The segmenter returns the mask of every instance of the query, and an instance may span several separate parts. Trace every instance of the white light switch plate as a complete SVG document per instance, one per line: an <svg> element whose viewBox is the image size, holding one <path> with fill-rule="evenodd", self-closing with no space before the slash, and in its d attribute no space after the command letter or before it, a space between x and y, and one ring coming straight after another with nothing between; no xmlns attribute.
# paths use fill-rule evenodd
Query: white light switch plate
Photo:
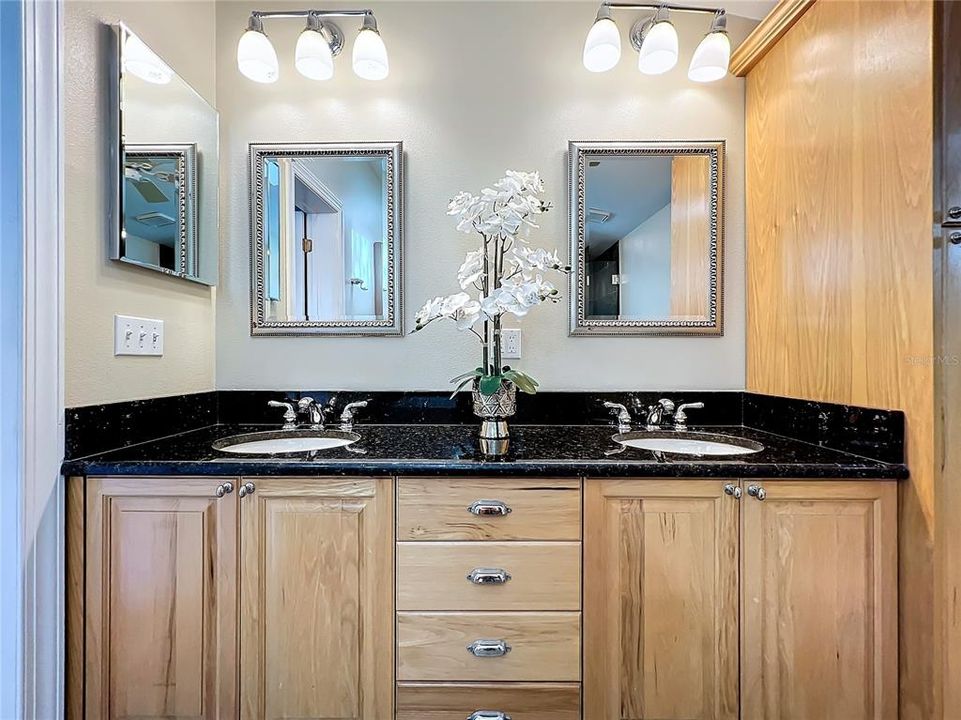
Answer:
<svg viewBox="0 0 961 720"><path fill-rule="evenodd" d="M115 337L115 355L131 355L162 356L164 347L164 321L158 320L119 315L115 315L114 331Z"/></svg>
<svg viewBox="0 0 961 720"><path fill-rule="evenodd" d="M521 330L518 328L505 328L501 330L502 346L502 354L504 358L510 358L517 359L521 358Z"/></svg>

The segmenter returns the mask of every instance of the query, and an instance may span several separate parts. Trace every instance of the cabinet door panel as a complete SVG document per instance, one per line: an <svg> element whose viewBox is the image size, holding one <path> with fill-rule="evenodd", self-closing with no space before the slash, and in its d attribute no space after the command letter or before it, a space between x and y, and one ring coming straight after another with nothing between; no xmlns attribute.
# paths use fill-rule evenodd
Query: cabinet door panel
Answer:
<svg viewBox="0 0 961 720"><path fill-rule="evenodd" d="M86 666L86 718L201 718L218 719L235 714L235 639L236 503L232 494L219 499L214 494L219 481L208 479L94 479L88 480Z"/></svg>
<svg viewBox="0 0 961 720"><path fill-rule="evenodd" d="M744 718L748 720L880 720L897 716L896 551L896 482L825 482L789 483L765 482L766 500L745 499L743 511L743 666Z"/></svg>
<svg viewBox="0 0 961 720"><path fill-rule="evenodd" d="M584 720L718 720L738 717L738 683L737 606L738 502L723 492L724 481L587 480L585 484L584 605Z"/></svg>
<svg viewBox="0 0 961 720"><path fill-rule="evenodd" d="M255 492L241 500L242 587L241 592L241 716L250 719L308 718L318 720L378 720L391 717L393 689L393 573L392 481L385 479L254 479Z"/></svg>

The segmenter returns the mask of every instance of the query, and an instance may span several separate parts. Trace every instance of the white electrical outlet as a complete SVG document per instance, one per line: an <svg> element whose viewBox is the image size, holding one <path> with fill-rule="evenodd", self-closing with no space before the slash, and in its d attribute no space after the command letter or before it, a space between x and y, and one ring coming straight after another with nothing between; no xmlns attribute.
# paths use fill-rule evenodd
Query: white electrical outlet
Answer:
<svg viewBox="0 0 961 720"><path fill-rule="evenodd" d="M505 328L501 330L502 350L502 356L505 358L512 358L517 359L521 358L521 329L517 328Z"/></svg>
<svg viewBox="0 0 961 720"><path fill-rule="evenodd" d="M162 356L164 347L164 321L158 320L119 315L115 315L114 331L115 335L115 355L129 355Z"/></svg>

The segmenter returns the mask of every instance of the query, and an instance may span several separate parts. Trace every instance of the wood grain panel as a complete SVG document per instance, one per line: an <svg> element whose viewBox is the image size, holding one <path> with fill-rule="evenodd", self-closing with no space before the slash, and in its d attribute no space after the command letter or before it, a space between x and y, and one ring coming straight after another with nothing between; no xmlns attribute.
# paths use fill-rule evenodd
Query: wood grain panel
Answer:
<svg viewBox="0 0 961 720"><path fill-rule="evenodd" d="M66 509L65 534L65 629L66 635L64 704L66 720L82 720L84 703L84 610L85 478L81 477L68 477L66 483L65 505Z"/></svg>
<svg viewBox="0 0 961 720"><path fill-rule="evenodd" d="M210 478L149 479L145 478L105 479L87 479L86 594L86 669L85 718L200 718L216 720L236 713L235 641L236 503L232 494L218 500L213 493L220 481Z"/></svg>
<svg viewBox="0 0 961 720"><path fill-rule="evenodd" d="M397 543L397 610L580 610L581 578L581 544L576 542L466 542L444 543ZM475 585L466 578L474 568L503 569L512 577L504 584Z"/></svg>
<svg viewBox="0 0 961 720"><path fill-rule="evenodd" d="M263 478L251 480L256 491L241 500L242 581L240 635L241 717L250 720L278 720L282 718L310 718L314 720L379 720L393 716L393 481L389 479Z"/></svg>
<svg viewBox="0 0 961 720"><path fill-rule="evenodd" d="M736 76L745 76L790 29L813 4L816 0L780 0L749 35L732 53L729 66L730 73Z"/></svg>
<svg viewBox="0 0 961 720"><path fill-rule="evenodd" d="M942 666L943 708L961 708L961 376L956 359L961 357L961 247L950 243L947 234L961 230L961 225L945 229L942 234L936 268L943 283L943 295L939 297L936 315L941 333L937 346L945 362L936 366L939 407L936 416L944 419L937 455L940 472L937 496L938 559L935 566L942 572L937 584L940 606L937 613L943 627L934 637L943 637ZM944 2L937 5L941 15L940 69L942 86L940 139L941 179L940 207L936 208L936 217L943 217L948 208L961 205L961 3Z"/></svg>
<svg viewBox="0 0 961 720"><path fill-rule="evenodd" d="M575 479L554 479L400 478L398 482L398 540L580 540L580 481ZM501 500L513 511L504 517L477 517L466 510L475 500Z"/></svg>
<svg viewBox="0 0 961 720"><path fill-rule="evenodd" d="M580 681L580 613L569 612L535 613L502 612L488 613L424 613L402 612L397 614L398 664L398 681ZM503 640L512 648L507 655L500 657L476 657L467 651L467 646L478 639Z"/></svg>
<svg viewBox="0 0 961 720"><path fill-rule="evenodd" d="M774 481L763 484L768 496L764 502L749 498L743 502L743 537L742 668L743 716L755 720L786 720L796 718L817 718L821 720L892 720L898 718L897 665L897 593L896 482L788 482Z"/></svg>
<svg viewBox="0 0 961 720"><path fill-rule="evenodd" d="M704 319L708 317L710 304L710 223L711 193L710 158L706 155L687 155L672 158L671 207L671 253L670 310L673 319Z"/></svg>
<svg viewBox="0 0 961 720"><path fill-rule="evenodd" d="M507 713L512 720L580 720L580 686L576 684L545 683L531 684L514 683L510 684L484 684L399 683L397 690L397 711L396 720L463 720L476 710L493 710Z"/></svg>
<svg viewBox="0 0 961 720"><path fill-rule="evenodd" d="M747 180L747 386L750 391L831 402L905 410L910 481L901 487L900 519L901 649L901 710L904 720L932 717L936 704L933 547L935 533L934 374L932 239L933 5L928 1L894 0L882 2L816 2L749 73L746 98Z"/></svg>
<svg viewBox="0 0 961 720"><path fill-rule="evenodd" d="M738 502L723 493L724 481L680 480L675 481L590 479L585 482L584 667L584 713L591 720L732 720L738 716L738 583Z"/></svg>

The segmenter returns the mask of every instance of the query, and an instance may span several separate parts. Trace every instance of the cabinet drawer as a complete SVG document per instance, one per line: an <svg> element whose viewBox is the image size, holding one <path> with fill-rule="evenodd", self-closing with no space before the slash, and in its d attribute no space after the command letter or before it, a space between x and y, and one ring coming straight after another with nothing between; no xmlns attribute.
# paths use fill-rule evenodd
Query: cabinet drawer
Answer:
<svg viewBox="0 0 961 720"><path fill-rule="evenodd" d="M397 687L397 720L464 720L477 710L502 711L513 720L580 720L580 687L576 684L545 683L535 684L446 684L402 683Z"/></svg>
<svg viewBox="0 0 961 720"><path fill-rule="evenodd" d="M417 543L405 542L397 544L397 610L580 610L580 542L457 542ZM467 577L473 570L475 578L474 583ZM488 572L502 570L507 575Z"/></svg>
<svg viewBox="0 0 961 720"><path fill-rule="evenodd" d="M480 479L409 478L398 480L398 540L579 540L581 536L581 502L580 481L576 479ZM474 514L468 508L478 501L495 501L494 508L499 508L508 514Z"/></svg>
<svg viewBox="0 0 961 720"><path fill-rule="evenodd" d="M580 614L575 612L533 613L414 613L402 612L397 615L398 661L398 680L445 681L580 681ZM477 641L504 642L511 650L500 656L475 656L466 648Z"/></svg>

